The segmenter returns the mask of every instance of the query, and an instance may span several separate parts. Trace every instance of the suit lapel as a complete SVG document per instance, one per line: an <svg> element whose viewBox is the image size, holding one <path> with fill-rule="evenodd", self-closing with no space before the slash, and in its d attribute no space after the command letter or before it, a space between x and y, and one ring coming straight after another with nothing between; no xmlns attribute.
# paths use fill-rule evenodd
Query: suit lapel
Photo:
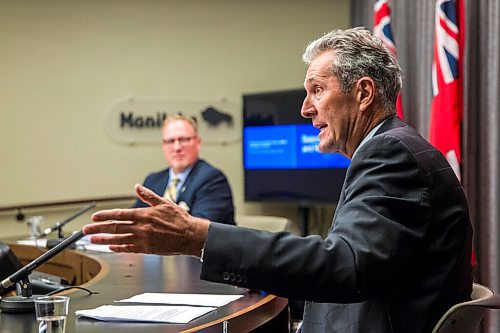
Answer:
<svg viewBox="0 0 500 333"><path fill-rule="evenodd" d="M189 187L190 186L198 171L200 163L199 159L194 166L179 190L177 197L177 203L183 200L183 195Z"/></svg>
<svg viewBox="0 0 500 333"><path fill-rule="evenodd" d="M169 168L166 168L159 176L159 180L157 180L155 184L152 185L155 187L150 189L159 196L163 196L167 186L169 179Z"/></svg>

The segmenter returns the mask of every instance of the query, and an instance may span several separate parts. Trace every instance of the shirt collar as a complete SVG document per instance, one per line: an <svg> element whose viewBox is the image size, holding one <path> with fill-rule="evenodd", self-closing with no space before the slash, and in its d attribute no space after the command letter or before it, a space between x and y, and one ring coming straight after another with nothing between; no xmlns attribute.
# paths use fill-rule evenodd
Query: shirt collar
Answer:
<svg viewBox="0 0 500 333"><path fill-rule="evenodd" d="M387 118L376 126L368 133L355 150L352 158L354 158L354 157L362 145L363 145L373 137L378 130L389 118Z"/></svg>
<svg viewBox="0 0 500 333"><path fill-rule="evenodd" d="M169 172L169 183L173 178L177 178L178 180L178 187L182 185L185 181L189 174L193 168L193 165L183 171L179 173L176 174L170 167Z"/></svg>

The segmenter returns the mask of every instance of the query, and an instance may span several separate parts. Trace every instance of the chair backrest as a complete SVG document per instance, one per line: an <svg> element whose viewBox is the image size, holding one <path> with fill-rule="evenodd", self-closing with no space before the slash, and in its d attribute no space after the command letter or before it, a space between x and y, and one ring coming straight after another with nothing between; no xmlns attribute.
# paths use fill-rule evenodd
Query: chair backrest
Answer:
<svg viewBox="0 0 500 333"><path fill-rule="evenodd" d="M246 215L240 215L236 217L236 222L238 226L240 226L260 230L265 230L273 232L283 231L287 229L290 223L290 220L284 217L270 216Z"/></svg>
<svg viewBox="0 0 500 333"><path fill-rule="evenodd" d="M441 318L433 329L432 333L474 333L483 317L486 309L500 309L500 295L495 294L491 289L480 284L474 283L470 301L457 304L451 307Z"/></svg>

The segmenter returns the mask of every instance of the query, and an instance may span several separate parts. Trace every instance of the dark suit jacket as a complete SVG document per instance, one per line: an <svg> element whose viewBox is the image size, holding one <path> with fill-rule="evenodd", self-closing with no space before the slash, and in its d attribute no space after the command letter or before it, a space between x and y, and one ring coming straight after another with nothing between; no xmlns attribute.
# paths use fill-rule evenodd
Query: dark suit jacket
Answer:
<svg viewBox="0 0 500 333"><path fill-rule="evenodd" d="M288 233L271 233L227 226L211 224L205 246L201 278L209 280L263 290L280 296L307 300L304 315L303 332L360 332L381 333L430 332L442 314L453 304L470 299L472 284L470 261L472 232L466 199L463 189L443 155L397 117L392 117L378 130L375 136L361 147L353 158L347 172L344 186L331 227L325 240L318 236L299 237Z"/></svg>
<svg viewBox="0 0 500 333"><path fill-rule="evenodd" d="M203 160L198 160L192 169L178 193L178 197L176 203L189 207L189 213L194 216L206 218L212 221L228 224L235 224L234 215L234 209L231 189L227 180L222 172ZM159 172L148 175L143 185L159 195L163 196L165 190L169 179L169 170L168 168ZM148 205L138 199L133 206L135 208L144 207Z"/></svg>

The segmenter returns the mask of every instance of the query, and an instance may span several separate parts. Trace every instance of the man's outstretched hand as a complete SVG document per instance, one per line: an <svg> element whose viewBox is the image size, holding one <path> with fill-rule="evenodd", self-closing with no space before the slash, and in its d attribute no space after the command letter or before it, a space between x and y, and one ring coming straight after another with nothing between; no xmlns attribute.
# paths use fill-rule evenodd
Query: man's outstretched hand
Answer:
<svg viewBox="0 0 500 333"><path fill-rule="evenodd" d="M207 235L210 221L189 215L186 211L168 200L157 195L149 189L137 184L135 188L137 197L151 206L146 208L101 210L92 215L92 220L100 223L92 223L82 227L85 235L97 234L90 237L91 242L97 244L109 244L111 250L117 252L128 252L167 255L184 254L200 257Z"/></svg>

